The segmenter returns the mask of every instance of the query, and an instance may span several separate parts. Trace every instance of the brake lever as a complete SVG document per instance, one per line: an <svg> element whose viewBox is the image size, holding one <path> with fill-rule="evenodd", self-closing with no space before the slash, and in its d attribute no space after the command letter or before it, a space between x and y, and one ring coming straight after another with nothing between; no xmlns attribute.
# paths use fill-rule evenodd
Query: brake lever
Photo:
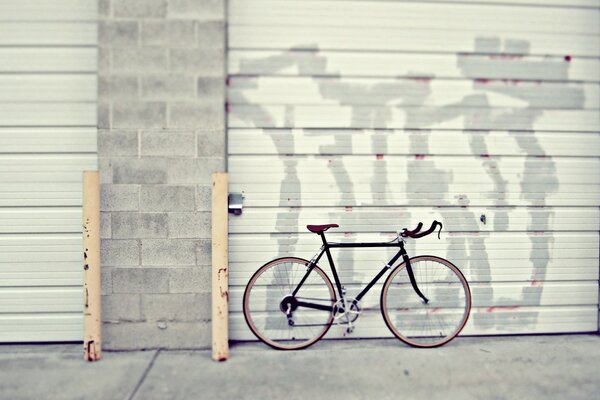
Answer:
<svg viewBox="0 0 600 400"><path fill-rule="evenodd" d="M438 236L438 240L441 240L441 232L443 225L442 223L436 220L435 219L432 223L431 227L425 232L421 233L419 237L423 237L428 235L434 232L437 228L439 225Z"/></svg>
<svg viewBox="0 0 600 400"><path fill-rule="evenodd" d="M438 236L438 240L441 240L441 233L443 226L443 224L442 223L435 220L434 219L434 224L438 223L437 224L439 225Z"/></svg>

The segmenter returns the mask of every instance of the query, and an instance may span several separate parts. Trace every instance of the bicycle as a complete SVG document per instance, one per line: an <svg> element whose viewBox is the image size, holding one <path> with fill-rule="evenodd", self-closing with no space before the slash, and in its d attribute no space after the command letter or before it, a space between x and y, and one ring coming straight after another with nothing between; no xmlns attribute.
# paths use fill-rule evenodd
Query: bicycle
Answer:
<svg viewBox="0 0 600 400"><path fill-rule="evenodd" d="M403 229L394 240L389 242L345 243L328 242L324 233L331 228L338 228L338 224L308 225L307 229L321 237L323 243L319 251L309 260L293 257L278 258L268 262L256 271L247 284L243 298L243 313L249 328L259 340L276 349L283 350L294 350L306 348L322 338L334 322L346 326L346 333L351 333L361 313L360 301L382 276L391 271L384 283L380 297L380 308L386 325L397 338L411 346L424 348L441 346L456 337L464 327L468 319L471 307L471 293L466 279L457 267L443 258L427 255L409 258L404 246L405 238L421 238L434 232L439 227L438 240L442 229L442 223L435 220L427 231L421 232L423 224L419 223L414 230ZM334 248L370 248L399 247L398 251L380 271L355 298L346 296L346 290L340 281L330 250ZM336 292L329 278L317 264L325 253L334 279ZM394 268L392 267L402 256L402 262Z"/></svg>

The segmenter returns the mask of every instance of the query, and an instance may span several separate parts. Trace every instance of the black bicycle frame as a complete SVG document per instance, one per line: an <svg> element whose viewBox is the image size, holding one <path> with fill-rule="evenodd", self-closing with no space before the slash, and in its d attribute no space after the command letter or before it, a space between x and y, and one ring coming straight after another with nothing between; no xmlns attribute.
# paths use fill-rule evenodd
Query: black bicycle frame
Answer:
<svg viewBox="0 0 600 400"><path fill-rule="evenodd" d="M328 243L323 233L319 233L322 239L323 245L319 254L308 266L307 271L291 295L296 297L296 295L312 271L324 254L326 254L332 273L337 290L342 299L344 295L342 286L338 276L330 249L335 248L358 248L397 247L400 249L381 270L356 297L356 301L360 301L385 273L392 268L394 264L401 256L404 260L411 284L414 290L421 298L427 304L429 301L418 288L409 258L404 246L404 242L400 240L397 242L387 242L381 243L377 242L369 243ZM332 311L333 306L327 306L319 304L301 301L297 301L297 306L328 311Z"/></svg>

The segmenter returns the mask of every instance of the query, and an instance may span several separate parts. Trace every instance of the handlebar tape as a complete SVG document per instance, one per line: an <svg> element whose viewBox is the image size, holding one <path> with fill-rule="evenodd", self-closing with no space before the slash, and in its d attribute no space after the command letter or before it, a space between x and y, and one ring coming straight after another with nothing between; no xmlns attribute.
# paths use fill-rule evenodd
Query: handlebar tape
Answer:
<svg viewBox="0 0 600 400"><path fill-rule="evenodd" d="M438 239L442 238L441 237L441 231L443 227L442 223L436 220L434 220L431 226L428 230L424 232L420 232L423 225L420 221L415 229L411 231L405 228L403 230L401 234L403 237L420 238L428 235L432 233L439 227L438 235Z"/></svg>

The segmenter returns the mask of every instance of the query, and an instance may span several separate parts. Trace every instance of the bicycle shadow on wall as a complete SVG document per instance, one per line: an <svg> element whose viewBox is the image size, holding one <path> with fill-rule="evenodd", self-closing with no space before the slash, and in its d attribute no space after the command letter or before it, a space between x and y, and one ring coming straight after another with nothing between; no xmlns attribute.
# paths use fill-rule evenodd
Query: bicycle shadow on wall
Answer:
<svg viewBox="0 0 600 400"><path fill-rule="evenodd" d="M555 212L548 205L547 197L560 189L554 159L545 156L544 148L534 133L535 124L549 108L584 109L585 97L582 88L538 83L540 76L545 81L568 81L570 64L566 58L529 57L530 43L520 40L480 37L475 40L473 53L457 55L457 65L463 77L472 81L472 93L453 103L436 106L433 75L429 73L410 74L416 77L391 82L387 79L371 84L353 81L336 72L328 71L328 59L314 46L298 46L282 53L240 64L240 74L267 73L274 74L295 67L303 77L313 75L313 82L323 99L336 100L339 105L350 107L351 111L347 125L354 129L380 129L401 128L408 133L409 153L416 155L434 155L427 130L450 123L451 129L461 129L468 137L470 153L493 187L487 194L471 192L455 195L452 187L461 183L466 178L438 165L434 156L408 159L405 171L391 171L385 157L373 166L370 192L388 191L390 175L406 173L409 191L406 205L436 207L443 219L454 222L446 225L456 233L448 236L447 257L457 263L469 280L479 283L472 286L474 305L484 312L474 312L471 320L477 329L501 332L505 327L532 328L537 324L538 312L510 312L519 307L534 307L540 305L554 240L548 230ZM510 232L513 199L519 198L525 202L529 216L528 231L545 233L540 235L528 235L531 286L525 286L514 296L494 292L493 281L499 279L507 265L500 259L490 259L487 248L492 236L482 230L481 215L472 210L478 206L472 199L488 198L486 217L495 232ZM371 203L359 202L354 193L357 184L344 163L332 161L328 168L341 196L338 206L395 205L391 199L373 197ZM525 157L519 179L496 157L488 156L494 152L490 131L508 131ZM302 180L298 173L299 160L293 157L280 157L284 167L284 176L280 184L279 207L302 206ZM274 234L280 254L295 254L301 215L284 210L277 215L275 230L286 235ZM272 132L271 137L278 154L297 154L292 129L296 127L294 104L285 105L284 131ZM237 100L249 103L253 112L235 115L250 125L262 128L277 128L277 118L260 104L253 104L244 98L243 90L236 92ZM337 154L339 148L352 149L352 137L331 131L307 130L309 134L330 139L319 147L320 154ZM390 135L371 135L373 154L388 154ZM330 213L330 222L353 227L360 217L353 213ZM355 279L351 254L338 262L350 267L347 273ZM423 182L418 177L424 173L435 178L433 182ZM402 220L411 221L411 215L402 215ZM248 82L249 87L256 88L256 80ZM404 116L402 124L397 117L400 111ZM455 127L458 119L463 121L461 128ZM290 201L290 193L299 196ZM284 134L291 138L280 140ZM369 104L361 103L367 97Z"/></svg>

